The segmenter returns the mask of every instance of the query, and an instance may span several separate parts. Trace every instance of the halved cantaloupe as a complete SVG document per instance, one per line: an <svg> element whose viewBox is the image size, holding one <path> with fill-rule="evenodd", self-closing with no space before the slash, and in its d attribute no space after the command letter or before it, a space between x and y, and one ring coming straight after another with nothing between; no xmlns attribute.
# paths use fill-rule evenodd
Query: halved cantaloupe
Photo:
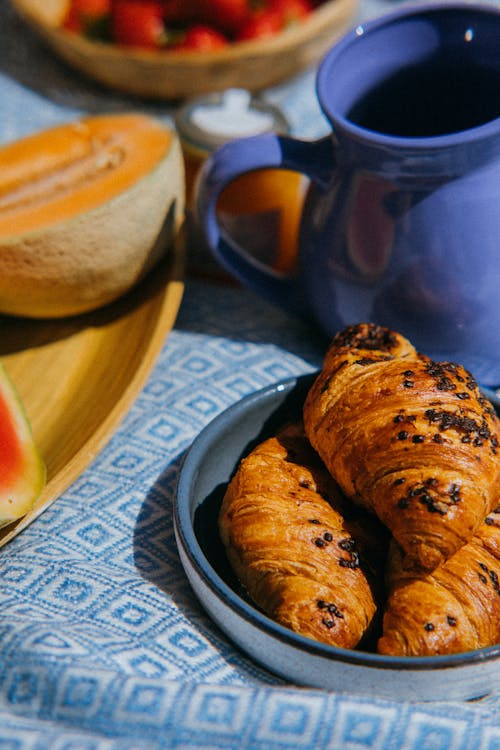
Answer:
<svg viewBox="0 0 500 750"><path fill-rule="evenodd" d="M184 176L181 150L176 134L154 118L137 112L96 116L50 128L0 148L0 312L21 316L47 318L77 314L94 309L114 300L141 279L166 252L181 224L184 212Z"/></svg>
<svg viewBox="0 0 500 750"><path fill-rule="evenodd" d="M31 428L22 403L10 379L0 363L0 528L25 515L33 506L45 486L46 472L44 463L38 451L32 435Z"/></svg>

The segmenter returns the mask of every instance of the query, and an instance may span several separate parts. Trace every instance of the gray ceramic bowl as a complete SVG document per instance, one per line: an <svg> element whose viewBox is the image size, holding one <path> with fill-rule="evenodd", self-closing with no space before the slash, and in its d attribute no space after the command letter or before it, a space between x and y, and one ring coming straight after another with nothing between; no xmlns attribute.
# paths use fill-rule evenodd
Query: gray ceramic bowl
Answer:
<svg viewBox="0 0 500 750"><path fill-rule="evenodd" d="M295 684L354 694L404 700L466 700L480 697L500 688L500 646L449 656L421 657L387 657L376 654L332 647L295 634L266 617L245 598L228 566L217 530L217 514L225 487L240 460L255 444L268 436L291 415L299 415L306 391L313 379L310 375L271 386L240 401L219 416L202 431L189 450L180 473L174 511L175 534L182 564L195 593L210 616L235 644L256 661L274 673Z"/></svg>

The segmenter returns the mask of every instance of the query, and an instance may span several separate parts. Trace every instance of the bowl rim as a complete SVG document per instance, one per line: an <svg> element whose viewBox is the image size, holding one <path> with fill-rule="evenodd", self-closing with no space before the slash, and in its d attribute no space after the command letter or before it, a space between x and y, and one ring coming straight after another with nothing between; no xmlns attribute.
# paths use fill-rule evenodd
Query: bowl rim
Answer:
<svg viewBox="0 0 500 750"><path fill-rule="evenodd" d="M291 377L260 389L244 397L220 413L198 434L185 456L179 472L173 507L176 538L193 569L215 597L250 625L264 632L269 636L278 640L285 645L324 659L375 669L405 672L453 669L493 661L500 657L500 644L455 654L411 657L399 656L390 656L364 651L331 646L298 634L280 625L243 599L219 576L202 550L195 533L191 515L191 492L192 482L199 474L199 464L210 450L213 441L226 430L227 424L238 422L250 410L257 408L260 403L272 400L278 401L278 393L284 397L298 387L306 387L318 373L310 373L306 375Z"/></svg>

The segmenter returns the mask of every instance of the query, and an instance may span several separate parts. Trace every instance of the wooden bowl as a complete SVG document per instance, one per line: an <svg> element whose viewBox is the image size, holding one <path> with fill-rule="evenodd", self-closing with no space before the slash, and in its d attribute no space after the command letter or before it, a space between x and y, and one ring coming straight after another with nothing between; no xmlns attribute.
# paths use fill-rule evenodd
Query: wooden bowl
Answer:
<svg viewBox="0 0 500 750"><path fill-rule="evenodd" d="M126 49L110 44L95 42L59 28L68 0L11 0L18 12L42 37L59 56L72 66L99 82L122 92L158 99L177 99L235 87L245 88L253 91L268 87L297 74L302 70L318 61L353 19L357 6L357 0L330 0L317 8L305 22L292 27L270 39L239 42L213 53L163 52L135 49Z"/></svg>

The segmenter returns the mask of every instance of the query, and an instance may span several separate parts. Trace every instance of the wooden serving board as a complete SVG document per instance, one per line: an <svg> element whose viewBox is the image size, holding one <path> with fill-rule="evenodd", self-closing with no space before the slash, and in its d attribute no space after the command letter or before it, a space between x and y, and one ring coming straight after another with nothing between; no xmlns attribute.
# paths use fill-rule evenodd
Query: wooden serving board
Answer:
<svg viewBox="0 0 500 750"><path fill-rule="evenodd" d="M47 468L47 484L34 509L22 519L0 530L0 548L16 536L49 507L92 461L111 436L141 390L175 321L183 293L184 259L183 240L180 236L165 261L154 269L134 290L113 304L92 313L60 320L42 321L0 316L0 358L21 396L32 427L34 436Z"/></svg>

